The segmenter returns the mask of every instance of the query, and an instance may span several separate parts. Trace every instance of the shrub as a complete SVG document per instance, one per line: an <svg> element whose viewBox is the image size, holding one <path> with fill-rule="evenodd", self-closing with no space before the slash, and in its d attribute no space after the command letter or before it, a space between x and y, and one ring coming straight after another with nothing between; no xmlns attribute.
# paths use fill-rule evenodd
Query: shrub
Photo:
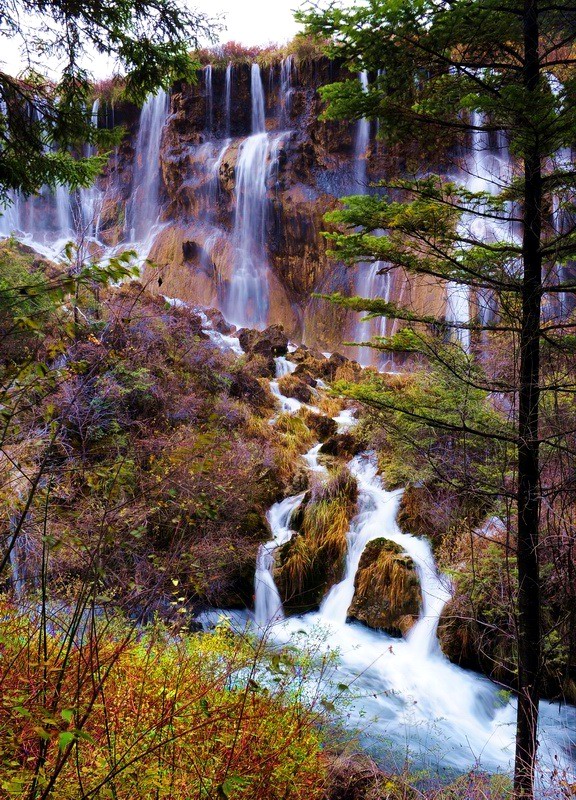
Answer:
<svg viewBox="0 0 576 800"><path fill-rule="evenodd" d="M260 644L246 636L233 636L225 626L212 634L173 635L157 623L138 633L124 623L84 611L80 622L68 614L50 614L50 633L37 614L26 615L2 601L3 636L0 645L3 694L0 712L0 793L4 797L57 797L61 800L94 797L130 800L136 797L183 799L193 797L262 800L312 800L323 797L325 769L316 710L304 701L299 667L292 654L276 654L269 668L278 681L266 680L265 660Z"/></svg>

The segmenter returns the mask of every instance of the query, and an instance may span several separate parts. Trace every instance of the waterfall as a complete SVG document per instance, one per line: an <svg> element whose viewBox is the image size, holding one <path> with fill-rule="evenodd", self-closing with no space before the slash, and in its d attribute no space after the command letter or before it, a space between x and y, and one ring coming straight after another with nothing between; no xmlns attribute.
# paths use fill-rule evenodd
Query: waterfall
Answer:
<svg viewBox="0 0 576 800"><path fill-rule="evenodd" d="M290 121L291 103L292 95L293 91L292 86L292 80L294 65L294 58L292 54L281 60L280 71L279 108L279 123L281 128L288 127Z"/></svg>
<svg viewBox="0 0 576 800"><path fill-rule="evenodd" d="M390 297L391 283L391 276L389 271L380 276L379 271L384 265L381 261L371 264L363 262L358 264L358 268L355 287L358 295L368 299L382 298L388 301ZM370 120L363 118L356 123L354 142L354 192L364 194L368 193L367 159L370 140ZM386 331L386 318L380 318L369 324L358 321L355 327L354 337L361 341L370 339L374 336L384 336ZM375 350L359 347L356 356L361 365L366 366L373 365L382 359ZM363 92L368 92L368 73L364 70L358 76Z"/></svg>
<svg viewBox="0 0 576 800"><path fill-rule="evenodd" d="M159 160L162 130L169 111L169 95L162 89L155 95L149 95L142 108L134 158L133 189L126 209L127 231L131 241L142 241L148 238L152 227L158 222L160 211L159 196L161 181Z"/></svg>
<svg viewBox="0 0 576 800"><path fill-rule="evenodd" d="M213 74L212 65L208 64L204 68L205 93L206 113L206 130L208 134L212 134L213 128Z"/></svg>
<svg viewBox="0 0 576 800"><path fill-rule="evenodd" d="M230 61L227 65L225 75L225 96L224 100L225 130L225 134L228 138L231 133L231 91L233 72L233 66Z"/></svg>
<svg viewBox="0 0 576 800"><path fill-rule="evenodd" d="M409 758L413 768L435 769L440 758L445 767L465 771L478 768L491 771L510 770L513 763L515 728L515 701L503 700L498 686L482 676L451 664L441 653L436 634L441 612L451 593L449 581L438 573L429 541L401 532L395 520L401 490L389 492L384 489L378 476L374 456L362 453L348 465L358 481L359 510L350 527L344 579L327 593L319 612L284 619L276 587L272 587L274 540L268 544L268 574L264 576L264 555L259 556L261 588L256 613L259 626L276 623L269 632L275 642L288 644L304 632L315 640L324 632L323 650L338 650L339 664L331 680L334 684L349 686L353 693L348 712L349 724L362 730L361 741L378 760L398 768ZM419 618L405 639L397 639L359 624L346 622L347 612L353 597L355 576L364 547L369 541L381 537L399 544L414 562L420 581L423 602ZM576 727L576 710L541 702L540 768L548 771L565 769L572 773L571 749L574 745L573 731ZM291 534L279 519L272 532L281 541L287 541ZM293 497L274 507L274 520L298 498Z"/></svg>
<svg viewBox="0 0 576 800"><path fill-rule="evenodd" d="M273 537L270 541L260 546L257 557L255 577L255 620L259 628L264 629L268 626L284 619L283 609L281 599L274 581L273 574L276 549L291 539L293 532L289 526L290 520L293 513L301 504L306 493L302 492L273 505L268 512L267 517Z"/></svg>
<svg viewBox="0 0 576 800"><path fill-rule="evenodd" d="M321 679L343 693L349 688L346 722L384 769L400 770L408 764L411 768L437 772L439 763L450 773L477 770L493 772L510 771L513 767L516 703L503 697L500 687L485 677L450 663L441 652L435 635L441 611L450 594L449 582L438 573L429 541L400 532L394 517L401 491L386 492L378 476L374 458L370 453L358 456L349 465L359 484L359 510L352 524L345 580L326 597L320 612L285 618L273 574L275 548L291 538L290 517L303 499L302 493L275 504L267 515L273 537L258 554L254 615L260 630L265 632L272 644L293 646L301 637L312 642L317 653L338 651L338 662L331 675L322 674ZM350 584L354 583L356 558L360 552L359 535L367 542L380 536L400 545L413 560L419 577L423 600L419 619L405 638L396 638L358 623L345 623ZM539 766L545 777L552 773L574 775L576 708L540 701ZM213 626L223 614L237 630L245 631L246 615L239 612L210 612L200 615L203 623ZM341 433L356 423L352 410L343 410L335 419ZM320 445L316 445L303 456L313 472L321 468L317 459ZM286 359L276 359L277 377L287 373ZM317 691L318 675L310 670L310 691ZM232 344L237 352L237 339Z"/></svg>
<svg viewBox="0 0 576 800"><path fill-rule="evenodd" d="M497 135L495 145L492 145L489 132L484 128L486 118L479 112L471 112L470 151L467 157L463 173L458 177L471 192L484 192L490 195L497 195L508 179L512 168L506 139L501 133ZM472 214L464 214L459 224L459 231L466 237L482 242L514 241L514 232L511 223L504 219L494 219L489 216L476 216ZM470 297L469 286L450 280L447 284L446 320L452 324L468 323L470 319ZM491 321L495 313L494 300L488 291L478 298L480 318L485 323ZM466 350L470 347L470 332L465 329L455 329L455 336Z"/></svg>
<svg viewBox="0 0 576 800"><path fill-rule="evenodd" d="M96 241L98 238L100 218L104 196L103 192L99 188L95 181L91 186L79 189L78 194L78 214L75 220L75 227L77 235L81 238L85 236ZM92 126L98 129L98 119L100 104L99 98L96 98L93 103L90 116ZM88 157L95 155L95 147L92 145L87 145L85 149L85 156Z"/></svg>
<svg viewBox="0 0 576 800"><path fill-rule="evenodd" d="M354 142L354 190L356 193L365 194L368 182L367 173L367 157L370 138L370 121L366 118L362 118L356 124ZM359 73L359 79L363 93L368 91L368 75L366 70Z"/></svg>
<svg viewBox="0 0 576 800"><path fill-rule="evenodd" d="M372 264L366 263L361 264L357 274L356 283L356 290L359 296L370 299L379 298L389 303L392 297L393 279L392 272L386 269L386 262L377 261ZM387 335L387 327L388 319L382 316L367 322L357 321L355 337L361 341L366 341L374 337L383 337ZM379 365L381 369L385 367L395 369L394 353L385 354L367 347L360 347L358 350L357 359L362 366ZM386 270L381 274L382 269Z"/></svg>
<svg viewBox="0 0 576 800"><path fill-rule="evenodd" d="M254 63L251 67L251 116L252 134L261 133L265 131L265 107L264 90L262 81L260 68L258 64Z"/></svg>
<svg viewBox="0 0 576 800"><path fill-rule="evenodd" d="M248 137L241 145L236 166L235 211L233 236L234 252L233 272L227 294L223 301L227 317L237 325L265 326L268 316L269 299L268 288L268 265L266 249L266 229L269 205L267 194L269 181L277 165L279 149L283 136L272 137L264 131Z"/></svg>
<svg viewBox="0 0 576 800"><path fill-rule="evenodd" d="M0 236L9 236L15 234L22 238L39 252L48 257L54 258L60 256L64 242L74 237L70 192L66 186L60 184L52 191L46 186L41 187L37 195L26 197L14 191L8 193L9 205L2 212L0 218ZM30 105L30 115L38 124L43 122L43 111ZM58 148L57 143L43 144L44 153L56 152ZM3 102L2 111L6 114L6 106Z"/></svg>

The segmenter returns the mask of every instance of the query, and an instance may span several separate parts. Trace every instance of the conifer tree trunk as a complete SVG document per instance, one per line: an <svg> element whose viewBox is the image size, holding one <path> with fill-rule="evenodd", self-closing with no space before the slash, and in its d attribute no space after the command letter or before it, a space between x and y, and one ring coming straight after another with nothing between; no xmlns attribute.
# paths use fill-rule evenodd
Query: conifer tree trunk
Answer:
<svg viewBox="0 0 576 800"><path fill-rule="evenodd" d="M539 490L539 444L538 440L540 357L540 323L542 279L541 230L542 226L542 178L540 150L536 139L524 160L523 261L522 310L520 341L518 481L518 530L517 553L518 583L518 705L514 786L516 798L532 798L534 793L534 765L536 754L539 692L538 683L541 656L539 555L538 548L540 505ZM524 0L524 84L529 93L536 89L539 76L539 59L538 50L539 32L537 0Z"/></svg>

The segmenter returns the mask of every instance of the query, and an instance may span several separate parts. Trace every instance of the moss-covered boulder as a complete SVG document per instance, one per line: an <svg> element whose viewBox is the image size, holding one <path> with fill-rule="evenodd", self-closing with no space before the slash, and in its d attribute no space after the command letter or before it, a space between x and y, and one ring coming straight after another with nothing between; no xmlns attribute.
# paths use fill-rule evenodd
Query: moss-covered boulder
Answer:
<svg viewBox="0 0 576 800"><path fill-rule="evenodd" d="M302 415L308 427L315 432L319 440L323 441L336 435L338 426L334 419L323 414L319 414L304 408Z"/></svg>
<svg viewBox="0 0 576 800"><path fill-rule="evenodd" d="M281 325L272 325L262 331L245 328L239 330L237 334L239 339L240 344L244 351L248 353L257 353L268 357L275 356L286 355L288 348L288 338L284 329Z"/></svg>
<svg viewBox="0 0 576 800"><path fill-rule="evenodd" d="M357 494L357 483L346 468L342 468L325 483L318 485L308 492L302 504L291 520L291 524L296 533L290 541L280 548L275 578L285 609L290 613L301 613L318 607L329 588L342 578L347 547L346 535L352 518L356 512Z"/></svg>
<svg viewBox="0 0 576 800"><path fill-rule="evenodd" d="M355 456L360 451L360 446L355 436L350 433L343 433L330 436L321 446L320 453L336 457L351 458Z"/></svg>
<svg viewBox="0 0 576 800"><path fill-rule="evenodd" d="M291 374L288 374L281 377L279 381L279 388L282 394L288 397L292 397L304 403L309 403L312 399L312 390L308 384L296 376Z"/></svg>
<svg viewBox="0 0 576 800"><path fill-rule="evenodd" d="M415 623L418 617L421 604L421 589L414 563L410 557L394 542L381 538L369 542L362 555L355 581L355 594L348 615L374 629L383 630L392 635L397 636L405 635Z"/></svg>

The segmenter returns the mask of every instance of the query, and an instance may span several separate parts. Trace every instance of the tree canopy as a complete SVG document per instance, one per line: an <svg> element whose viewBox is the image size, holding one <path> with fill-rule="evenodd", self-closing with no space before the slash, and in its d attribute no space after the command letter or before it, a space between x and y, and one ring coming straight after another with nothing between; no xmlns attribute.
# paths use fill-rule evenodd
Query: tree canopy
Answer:
<svg viewBox="0 0 576 800"><path fill-rule="evenodd" d="M104 162L97 156L83 157L84 145L110 146L111 134L92 125L88 107L93 98L88 65L92 57L110 57L126 77L128 95L137 102L160 87L166 88L177 78L194 79L194 63L189 54L205 39L210 41L218 25L203 13L187 10L178 0L98 2L69 3L64 0L9 0L0 7L0 41L10 39L19 43L23 69L16 76L0 71L0 201L5 203L10 190L21 191L24 195L35 193L43 185L67 184L72 187L89 185ZM55 78L44 75L47 62L55 65Z"/></svg>
<svg viewBox="0 0 576 800"><path fill-rule="evenodd" d="M385 144L414 141L430 153L437 150L436 170L422 165L399 178L377 182L367 195L344 198L344 207L328 215L337 232L329 234L335 255L350 263L377 263L383 273L393 270L437 280L461 300L456 314L448 296L443 314L427 313L377 298L331 297L338 304L399 321L399 331L393 337L379 337L370 344L377 349L417 353L468 390L463 395L479 391L506 417L506 424L494 424L494 417L472 419L464 402L458 407L405 408L389 391L348 389L353 395L376 407L441 428L448 425L469 440L500 441L512 445L514 457L503 469L501 486L491 490L515 498L512 547L517 564L518 717L515 786L517 797L532 797L539 694L543 657L540 594L541 535L546 526L542 512L573 492L570 467L564 459L574 459L574 321L570 318L576 281L570 262L576 257L576 173L568 151L576 140L576 12L573 3L548 3L535 0L371 0L361 6L314 8L298 15L310 32L329 42L327 52L349 66L351 78L323 87L327 118L376 119ZM506 170L485 175L480 187L464 177L466 171L477 174L482 158L492 150L506 151ZM353 72L366 70L370 81L366 92ZM474 163L464 157L477 144ZM487 493L489 485L481 481L476 490Z"/></svg>

